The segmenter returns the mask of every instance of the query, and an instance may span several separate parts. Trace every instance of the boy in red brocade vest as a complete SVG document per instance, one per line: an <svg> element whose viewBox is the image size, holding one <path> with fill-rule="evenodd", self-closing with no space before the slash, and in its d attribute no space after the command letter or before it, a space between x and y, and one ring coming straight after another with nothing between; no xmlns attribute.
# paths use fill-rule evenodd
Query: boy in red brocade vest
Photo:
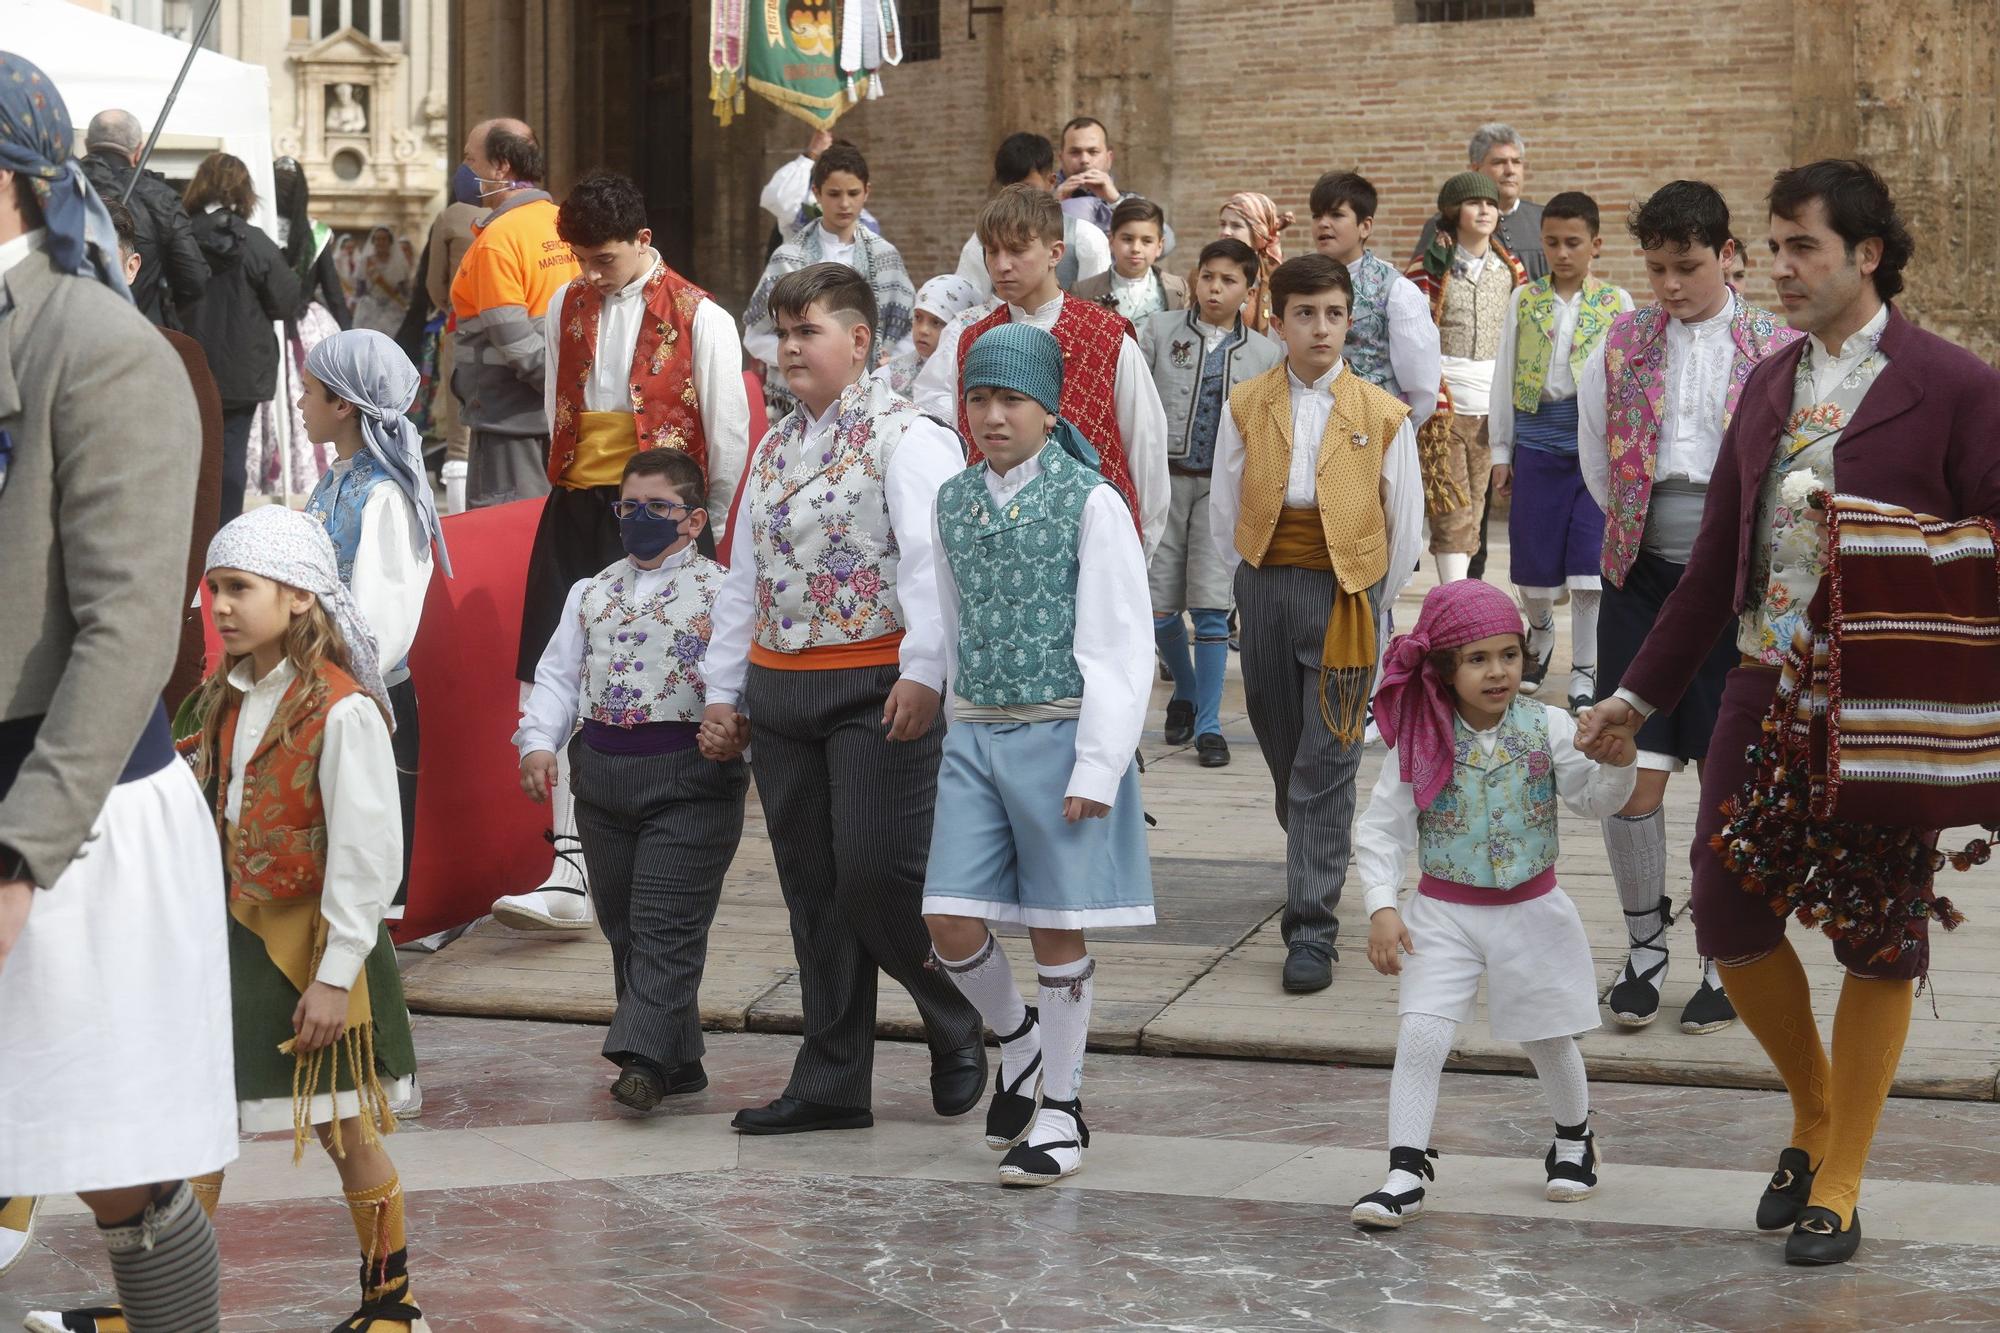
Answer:
<svg viewBox="0 0 2000 1333"><path fill-rule="evenodd" d="M991 328L1018 321L1053 333L1063 352L1062 416L1076 426L1099 452L1102 472L1130 506L1149 560L1163 529L1172 495L1166 460L1167 422L1149 368L1129 321L1095 303L1066 297L1055 277L1064 253L1062 210L1051 193L1022 183L1006 187L983 209L976 227L994 289L1003 304L961 334L957 348L942 349L925 367L913 396L923 409L955 422L968 443L970 464L981 461L958 395L959 369L974 343Z"/></svg>
<svg viewBox="0 0 2000 1333"><path fill-rule="evenodd" d="M612 509L627 460L639 450L677 448L703 465L712 531L720 541L737 479L747 456L748 407L734 322L708 295L664 264L651 246L644 195L633 181L616 173L597 172L580 179L561 207L556 228L583 270L548 307L545 345L554 362L545 378L545 402L551 437L548 473L551 484L530 555L516 673L525 695L572 586L624 557ZM492 907L496 919L519 930L566 931L588 929L590 920L566 770L551 801L557 857L547 882L532 892L503 896Z"/></svg>

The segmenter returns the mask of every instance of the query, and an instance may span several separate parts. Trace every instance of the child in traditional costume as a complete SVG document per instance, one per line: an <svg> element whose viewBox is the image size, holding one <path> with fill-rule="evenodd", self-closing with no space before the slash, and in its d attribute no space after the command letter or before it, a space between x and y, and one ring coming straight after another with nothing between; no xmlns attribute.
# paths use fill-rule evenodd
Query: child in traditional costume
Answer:
<svg viewBox="0 0 2000 1333"><path fill-rule="evenodd" d="M1286 346L1286 362L1234 388L1218 429L1210 495L1209 537L1232 582L1239 614L1246 707L1274 783L1277 817L1287 836L1284 987L1296 993L1330 986L1338 926L1336 911L1348 866L1357 775L1383 617L1412 573L1422 545L1422 486L1408 406L1347 370L1341 356L1353 291L1348 268L1321 254L1288 259L1273 275L1273 329Z"/></svg>
<svg viewBox="0 0 2000 1333"><path fill-rule="evenodd" d="M1509 511L1510 574L1528 614L1531 635L1522 691L1539 692L1549 669L1555 647L1554 603L1565 588L1570 598L1572 666L1566 699L1573 713L1595 701L1603 513L1585 486L1578 461L1577 386L1582 370L1619 313L1633 309L1628 293L1591 275L1591 263L1601 251L1598 207L1588 195L1565 191L1543 206L1542 241L1551 272L1515 290L1502 332L1488 422L1495 494L1512 499Z"/></svg>
<svg viewBox="0 0 2000 1333"><path fill-rule="evenodd" d="M894 391L906 398L912 395L917 377L925 365L938 349L945 331L964 313L984 304L976 288L964 278L949 274L934 276L918 291L912 325L912 347L873 371Z"/></svg>
<svg viewBox="0 0 2000 1333"><path fill-rule="evenodd" d="M1025 325L992 330L972 351L962 371L969 415L986 463L948 480L938 498L940 609L956 636L954 723L946 736L923 904L937 962L1001 1039L1001 1067L986 1125L987 1146L1006 1153L998 1170L1001 1185L1040 1187L1075 1173L1090 1139L1078 1096L1096 964L1087 951L1084 930L1152 924L1155 914L1135 753L1150 698L1151 667L1143 556L1121 499L1095 469L1095 452L1056 411L1061 396L1062 354L1053 336ZM1026 1008L989 920L1027 926L1040 979L1038 1008Z"/></svg>
<svg viewBox="0 0 2000 1333"><path fill-rule="evenodd" d="M1423 425L1420 444L1431 532L1430 545L1442 583L1466 577L1481 547L1491 459L1485 431L1499 345L1513 289L1526 281L1525 269L1495 234L1501 217L1498 185L1480 171L1465 171L1451 177L1439 190L1437 238L1405 274L1429 299L1432 318L1438 329L1442 383L1436 411Z"/></svg>
<svg viewBox="0 0 2000 1333"><path fill-rule="evenodd" d="M1004 302L933 358L919 377L914 399L925 411L957 422L974 464L981 458L957 391L962 361L986 331L1012 323L1025 323L1052 333L1064 351L1062 414L1098 451L1102 472L1126 501L1149 556L1158 543L1172 497L1166 468L1166 418L1131 325L1113 310L1064 293L1056 278L1065 252L1063 212L1052 193L1026 185L1012 185L1003 190L980 214L978 230L994 292Z"/></svg>
<svg viewBox="0 0 2000 1333"><path fill-rule="evenodd" d="M515 672L524 699L575 584L623 558L619 523L612 512L626 463L638 453L664 448L687 454L702 470L709 517L702 542L720 540L747 452L749 412L734 321L708 294L665 264L652 247L645 195L629 177L594 171L573 186L558 212L557 232L575 254L582 273L549 303L545 338L552 364L544 383L550 437L549 492L542 509L529 559ZM587 931L591 919L568 772L562 771L550 795L552 837L557 853L546 881L533 891L502 896L491 907L496 920L516 930L554 932ZM558 765L566 770L568 750L557 748Z"/></svg>
<svg viewBox="0 0 2000 1333"><path fill-rule="evenodd" d="M1110 236L1112 268L1095 276L1078 279L1070 290L1078 299L1091 301L1112 310L1136 327L1162 311L1185 309L1189 302L1188 282L1162 269L1158 263L1164 246L1165 212L1153 201L1134 194L1121 200L1112 211Z"/></svg>
<svg viewBox="0 0 2000 1333"><path fill-rule="evenodd" d="M693 548L707 520L701 465L679 450L636 453L626 462L616 512L627 557L571 588L561 621L544 652L516 734L523 788L533 799L545 802L560 779L556 755L569 751L577 819L600 919L612 949L617 1006L602 1052L621 1071L610 1095L633 1110L650 1111L667 1095L695 1092L706 1086L698 995L710 926L742 829L748 772L739 759L716 763L695 751L705 693L697 662L709 639L713 604L725 570Z"/></svg>
<svg viewBox="0 0 2000 1333"><path fill-rule="evenodd" d="M1719 191L1700 181L1669 182L1635 208L1627 225L1644 256L1655 303L1618 317L1582 368L1578 394L1578 463L1586 485L1605 513L1597 699L1611 698L1689 566L1725 435L1755 366L1801 338L1779 316L1751 305L1725 283L1734 254L1728 208ZM1671 708L1651 712L1637 732L1639 776L1631 802L1603 823L1604 838L1630 938L1629 956L1604 1001L1616 1024L1643 1028L1657 1018L1668 973L1667 933L1675 918L1667 887L1668 852L1663 797L1671 775L1708 759L1730 674L1741 658L1733 634L1722 631L1708 640L1699 670ZM1712 960L1703 957L1697 986L1679 1015L1684 1033L1721 1031L1737 1017Z"/></svg>
<svg viewBox="0 0 2000 1333"><path fill-rule="evenodd" d="M1486 981L1490 1025L1495 1039L1520 1042L1535 1067L1557 1127L1545 1162L1547 1199L1569 1203L1595 1192L1598 1164L1583 1061L1574 1036L1598 1026L1596 985L1589 943L1576 907L1556 882L1558 798L1578 814L1601 819L1629 796L1634 773L1628 733L1616 767L1599 765L1575 747L1575 723L1566 711L1519 697L1526 644L1522 621L1507 592L1470 578L1433 588L1412 631L1391 642L1376 703L1377 721L1394 757L1384 764L1356 830L1356 856L1370 915L1369 959L1379 973L1400 976L1400 1028L1390 1094L1390 1173L1381 1189L1357 1201L1350 1218L1364 1229L1396 1229L1421 1214L1435 1151L1429 1146L1443 1067L1457 1029L1470 1017L1481 977ZM1422 875L1404 913L1395 906L1407 859L1415 852Z"/></svg>
<svg viewBox="0 0 2000 1333"><path fill-rule="evenodd" d="M1420 429L1437 408L1440 379L1439 333L1423 291L1400 271L1369 248L1379 196L1371 182L1354 172L1329 172L1316 181L1309 198L1315 250L1348 267L1354 290L1354 305L1343 357L1351 370L1410 405L1412 429Z"/></svg>
<svg viewBox="0 0 2000 1333"><path fill-rule="evenodd" d="M1219 237L1237 240L1250 248L1259 260L1257 299L1247 307L1244 317L1250 327L1260 333L1266 331L1269 319L1269 278L1284 258L1281 233L1295 223L1295 215L1289 211L1281 211L1267 195L1252 191L1244 191L1231 195L1218 212Z"/></svg>
<svg viewBox="0 0 2000 1333"><path fill-rule="evenodd" d="M372 635L338 574L336 550L317 521L279 506L265 506L226 524L210 545L207 580L223 661L192 701L201 729L192 742L198 776L211 793L228 873L236 1089L243 1132L292 1131L295 1160L314 1131L339 1172L361 1250L362 1305L341 1327L371 1333L426 1329L423 1315L410 1298L402 1185L381 1139L396 1127L389 1104L410 1095L416 1064L398 969L384 917L399 879L402 850L388 700ZM218 1173L195 1184L211 1211L223 1185Z"/></svg>
<svg viewBox="0 0 2000 1333"><path fill-rule="evenodd" d="M1220 729L1219 712L1229 649L1230 579L1209 533L1209 496L1217 430L1230 393L1240 383L1272 369L1284 358L1283 346L1250 327L1247 312L1263 305L1259 257L1244 242L1226 237L1210 242L1201 252L1195 276L1196 306L1185 311L1160 311L1142 324L1139 343L1170 424L1168 463L1172 501L1148 570L1157 648L1172 677L1175 689L1166 709L1165 738L1169 745L1195 743L1202 766L1227 766L1231 754ZM1190 656L1187 619L1193 619L1194 647Z"/></svg>
<svg viewBox="0 0 2000 1333"><path fill-rule="evenodd" d="M932 1104L941 1116L964 1115L984 1094L987 1059L976 1012L939 972L925 967L930 947L920 911L944 727L939 714L950 646L937 603L933 518L939 487L963 469L963 445L952 432L869 375L876 311L869 283L845 265L824 262L784 276L771 289L780 363L800 406L773 427L752 455L731 566L714 605L712 634L700 668L707 692L700 746L713 760L734 757L754 736L756 776L799 963L805 1034L784 1095L735 1116L735 1128L754 1135L869 1127L878 968L911 992L930 1040Z"/></svg>

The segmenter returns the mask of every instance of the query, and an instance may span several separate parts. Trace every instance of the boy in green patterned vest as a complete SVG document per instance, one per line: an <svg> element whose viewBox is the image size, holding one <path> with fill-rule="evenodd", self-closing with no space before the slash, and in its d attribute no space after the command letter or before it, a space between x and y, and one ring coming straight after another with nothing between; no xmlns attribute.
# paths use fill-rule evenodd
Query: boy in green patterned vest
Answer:
<svg viewBox="0 0 2000 1333"><path fill-rule="evenodd" d="M1023 323L994 327L967 352L961 378L965 412L984 462L944 483L937 500L939 603L955 649L954 722L945 739L923 906L936 960L1001 1040L1001 1065L986 1128L986 1145L1005 1154L998 1172L1002 1186L1048 1185L1079 1170L1089 1139L1078 1096L1095 966L1086 949L1084 929L1152 924L1153 898L1135 754L1150 696L1153 653L1145 559L1123 499L1098 471L1096 450L1059 412L1064 359L1054 336ZM1039 979L1039 1006L1026 1007L988 921L1027 926Z"/></svg>
<svg viewBox="0 0 2000 1333"><path fill-rule="evenodd" d="M1629 293L1590 274L1602 247L1597 203L1584 193L1564 192L1550 199L1542 211L1542 241L1551 272L1515 290L1502 332L1488 422L1494 494L1512 498L1509 521L1512 579L1527 610L1530 634L1522 691L1534 695L1548 673L1555 646L1554 603L1564 588L1570 595L1572 667L1566 702L1573 713L1590 704L1595 696L1603 514L1585 486L1578 459L1577 385L1582 368L1604 339L1617 315L1634 307Z"/></svg>

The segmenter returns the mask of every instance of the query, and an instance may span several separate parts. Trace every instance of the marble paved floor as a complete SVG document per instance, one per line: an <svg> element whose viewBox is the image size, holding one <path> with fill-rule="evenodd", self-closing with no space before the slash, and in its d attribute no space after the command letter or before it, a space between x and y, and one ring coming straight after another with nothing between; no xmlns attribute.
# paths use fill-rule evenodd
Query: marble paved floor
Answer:
<svg viewBox="0 0 2000 1333"><path fill-rule="evenodd" d="M922 1049L892 1042L880 1047L874 1131L742 1140L725 1126L733 1108L766 1099L781 1084L796 1042L773 1034L710 1037L711 1089L642 1120L610 1103L596 1027L494 1020L418 1019L427 1107L391 1144L410 1191L411 1263L420 1299L438 1330L901 1329L1877 1329L2000 1324L2000 1106L1896 1099L1886 1112L1862 1211L1869 1238L1857 1263L1826 1272L1785 1268L1780 1240L1749 1229L1749 1208L1790 1119L1782 1098L1771 1093L1605 1084L1593 1090L1607 1165L1598 1197L1565 1207L1541 1199L1539 1161L1549 1127L1533 1080L1503 1075L1448 1074L1436 1142L1442 1153L1432 1213L1398 1236L1364 1236L1346 1223L1346 1204L1379 1182L1386 1070L1092 1055L1085 1089L1097 1142L1074 1184L1040 1193L999 1191L974 1119L944 1123L929 1113ZM352 1235L324 1160L292 1168L288 1141L246 1143L219 1213L229 1331L325 1329L352 1309ZM71 1201L52 1201L29 1255L0 1285L0 1328L32 1305L90 1303L103 1297L104 1265L94 1229Z"/></svg>

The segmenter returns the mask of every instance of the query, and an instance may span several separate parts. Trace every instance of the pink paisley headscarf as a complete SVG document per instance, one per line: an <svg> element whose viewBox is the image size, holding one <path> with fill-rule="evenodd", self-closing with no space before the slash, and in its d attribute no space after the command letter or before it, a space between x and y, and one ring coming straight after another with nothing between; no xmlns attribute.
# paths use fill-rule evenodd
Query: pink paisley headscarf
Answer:
<svg viewBox="0 0 2000 1333"><path fill-rule="evenodd" d="M1393 639L1386 653L1382 680L1374 699L1374 717L1385 742L1397 752L1400 777L1411 784L1418 809L1427 809L1452 776L1454 747L1453 730L1455 708L1450 688L1430 661L1430 654L1496 635L1524 632L1523 620L1511 596L1500 588L1477 579L1462 579L1433 588L1426 597L1414 629Z"/></svg>

